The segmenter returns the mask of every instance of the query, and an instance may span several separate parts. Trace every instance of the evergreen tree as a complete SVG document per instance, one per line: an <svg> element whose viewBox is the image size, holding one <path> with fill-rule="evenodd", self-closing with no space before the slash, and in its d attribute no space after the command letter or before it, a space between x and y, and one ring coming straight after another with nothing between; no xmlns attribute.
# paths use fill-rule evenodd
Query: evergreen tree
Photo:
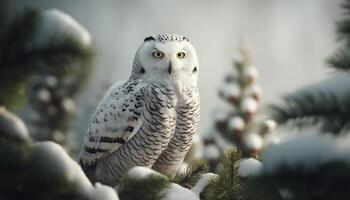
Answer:
<svg viewBox="0 0 350 200"><path fill-rule="evenodd" d="M227 76L219 91L220 97L232 108L224 110L217 109L214 115L215 127L215 131L203 139L204 145L204 155L210 166L211 171L215 171L217 166L219 163L219 157L229 145L233 145L244 153L241 156L258 158L263 146L262 138L267 134L273 130L275 126L275 122L271 120L261 121L257 120L256 116L259 109L259 104L261 100L263 91L261 87L257 84L258 73L257 69L252 62L251 54L245 44L241 42L238 55L234 62L234 66L235 72ZM222 142L229 144L227 145L221 145ZM219 133L222 137L218 136Z"/></svg>
<svg viewBox="0 0 350 200"><path fill-rule="evenodd" d="M0 21L2 28L0 34L0 76L3 83L0 87L0 105L4 105L9 108L18 110L18 109L25 98L29 101L21 112L21 116L29 126L29 130L31 134L36 141L42 141L49 140L57 142L65 147L69 151L75 151L73 132L70 127L70 120L75 111L75 107L73 99L89 75L93 53L90 36L88 32L69 16L62 12L57 10L40 11L31 9L27 9L12 19L7 19L5 15Z"/></svg>
<svg viewBox="0 0 350 200"><path fill-rule="evenodd" d="M349 156L350 151L349 146L349 112L350 106L349 79L347 72L350 68L349 62L350 38L350 20L349 16L350 10L350 1L346 0L343 6L345 11L344 16L345 19L337 23L337 31L339 40L343 42L341 49L328 59L329 66L338 72L345 73L345 76L336 76L331 79L301 89L285 96L280 104L271 105L272 116L280 125L290 129L296 128L306 133L272 146L265 151L262 156L263 168L259 174L253 178L258 183L272 183L278 190L280 195L285 199L325 199L349 199L348 189L349 187Z"/></svg>
<svg viewBox="0 0 350 200"><path fill-rule="evenodd" d="M2 82L0 89L0 142L0 154L2 158L0 164L0 199L98 199L117 200L118 196L112 188L99 184L92 185L78 164L68 156L66 152L58 145L52 142L33 142L23 121L3 106L7 106L11 108L18 107L18 99L23 99L25 95L22 91L25 85L33 79L44 81L49 87L66 90L64 94L74 94L78 84L73 87L58 86L60 80L67 81L64 77L68 73L82 78L81 70L88 66L92 58L92 51L89 39L81 35L66 24L62 23L69 16L57 10L42 11L34 10L26 10L12 20L7 19L5 13L1 12L0 27L0 75ZM60 102L60 98L55 97L57 91L53 90L49 92L39 92L29 97L30 101L38 94L40 100L48 100L52 99L61 106L68 107L67 102ZM34 81L29 88L34 91L42 89L39 83ZM7 10L2 0L0 9ZM42 115L41 105L37 106L40 115Z"/></svg>
<svg viewBox="0 0 350 200"><path fill-rule="evenodd" d="M1 157L0 168L0 199L8 200L17 199L27 199L32 200L41 199L46 200L73 199L92 200L97 199L118 200L117 194L112 188L99 184L92 185L78 164L68 156L68 155L59 145L52 142L45 142L33 143L22 120L1 106L0 111L0 153Z"/></svg>
<svg viewBox="0 0 350 200"><path fill-rule="evenodd" d="M70 27L61 27L65 24L56 23L63 17L58 15L59 11L41 11L29 9L11 19L6 20L6 16L0 16L5 18L0 20L0 53L0 76L3 84L0 87L0 105L4 105L11 108L18 107L20 100L25 98L24 86L33 75L44 74L54 74L58 76L62 76L66 73L73 73L89 66L92 56L92 51L88 41L83 40L78 35L63 31L51 33L47 31L60 28L69 30ZM50 22L53 27L50 29Z"/></svg>
<svg viewBox="0 0 350 200"><path fill-rule="evenodd" d="M280 125L288 125L292 127L301 127L309 126L318 127L322 132L334 134L340 134L345 133L349 130L350 114L350 88L347 81L344 82L344 77L338 76L326 81L306 87L284 97L282 103L271 106L272 116ZM350 68L350 1L346 0L342 6L344 9L344 20L337 22L337 32L339 41L342 42L341 48L332 56L327 60L327 62L331 68L340 73L345 72L346 76Z"/></svg>

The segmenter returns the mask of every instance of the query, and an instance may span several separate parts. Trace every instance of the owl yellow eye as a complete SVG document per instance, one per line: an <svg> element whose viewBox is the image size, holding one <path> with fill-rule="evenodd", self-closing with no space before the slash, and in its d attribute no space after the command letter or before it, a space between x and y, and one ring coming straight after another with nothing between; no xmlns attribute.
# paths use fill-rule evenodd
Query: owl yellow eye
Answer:
<svg viewBox="0 0 350 200"><path fill-rule="evenodd" d="M179 52L176 54L177 58L181 59L185 57L185 53L183 52Z"/></svg>
<svg viewBox="0 0 350 200"><path fill-rule="evenodd" d="M160 51L155 51L152 53L153 57L158 58L162 58L164 55L164 53Z"/></svg>

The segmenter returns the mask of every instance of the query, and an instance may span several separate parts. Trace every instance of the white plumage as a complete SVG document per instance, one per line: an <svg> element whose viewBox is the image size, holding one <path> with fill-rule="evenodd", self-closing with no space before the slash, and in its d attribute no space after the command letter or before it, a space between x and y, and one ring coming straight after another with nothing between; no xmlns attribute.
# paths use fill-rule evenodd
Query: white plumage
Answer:
<svg viewBox="0 0 350 200"><path fill-rule="evenodd" d="M137 101L135 97L139 91L137 92L128 92L128 86L134 85L127 82L118 82L111 87L98 105L93 118L92 125L89 127L87 135L84 141L85 150L81 152L81 162L85 165L93 164L96 160L104 157L113 152L135 134L142 124L142 120L135 113L139 113L143 112L143 102ZM138 88L133 88L133 90L138 89L144 85L140 82L133 82L139 86ZM136 102L139 106L136 106ZM131 127L134 129L131 131Z"/></svg>
<svg viewBox="0 0 350 200"><path fill-rule="evenodd" d="M199 119L199 96L197 87L198 69L198 62L195 50L185 37L179 35L160 34L146 38L136 54L131 75L128 81L117 83L110 88L98 105L87 133L85 137L83 146L78 159L84 170L90 179L113 185L130 169L135 166L143 166L152 168L167 175L174 176L177 167L182 161L192 142L192 137L196 130Z"/></svg>

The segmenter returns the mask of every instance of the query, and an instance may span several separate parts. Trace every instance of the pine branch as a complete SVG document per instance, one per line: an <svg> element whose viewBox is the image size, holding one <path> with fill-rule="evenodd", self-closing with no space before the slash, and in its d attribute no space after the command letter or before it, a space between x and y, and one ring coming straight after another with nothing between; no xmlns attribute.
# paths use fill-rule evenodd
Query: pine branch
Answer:
<svg viewBox="0 0 350 200"><path fill-rule="evenodd" d="M345 71L350 70L350 49L346 49L344 50L340 50L337 52L327 60L327 62L329 65L331 67L337 70L341 71Z"/></svg>
<svg viewBox="0 0 350 200"><path fill-rule="evenodd" d="M274 184L270 180L266 180L258 176L249 176L244 178L238 177L238 162L242 157L242 152L237 152L232 149L228 149L224 154L221 164L221 169L219 172L219 178L212 181L208 185L205 189L201 194L202 200L258 200L262 199L271 200L282 200Z"/></svg>
<svg viewBox="0 0 350 200"><path fill-rule="evenodd" d="M303 169L299 167L294 167L282 166L278 171L268 174L264 174L255 179L255 182L260 184L255 186L258 190L258 186L261 186L262 182L264 185L271 184L277 186L281 189L288 190L293 197L290 199L295 200L303 199L301 200L309 200L313 199L324 200L334 199L345 200L349 198L348 189L348 183L350 180L350 176L348 172L350 169L350 165L345 162L333 162L321 165L311 171Z"/></svg>
<svg viewBox="0 0 350 200"><path fill-rule="evenodd" d="M22 52L28 46L31 39L34 35L38 27L39 19L39 11L31 9L28 9L19 15L14 17L14 19L9 22L4 28L0 34L0 41L1 51L0 49L1 60L6 59L10 59L18 52Z"/></svg>
<svg viewBox="0 0 350 200"><path fill-rule="evenodd" d="M19 92L23 89L24 84L24 80L28 77L27 73L23 70L19 73L14 73L18 69L14 69L2 64L2 60L13 56L13 50L17 48L18 50L25 47L26 41L33 36L35 30L37 25L38 16L38 12L33 10L28 10L18 16L16 16L14 20L5 25L3 24L1 28L0 37L0 77L3 83L0 87L3 95L0 95L0 105L5 105L10 106L19 102L23 97L23 92Z"/></svg>
<svg viewBox="0 0 350 200"><path fill-rule="evenodd" d="M11 56L5 54L1 60L0 58L0 66L4 72L9 73L14 72L13 68L21 72L28 73L34 73L43 70L49 73L62 74L76 70L81 70L81 67L86 67L90 66L93 55L93 50L84 46L74 39L64 35L52 39L46 43L46 45L32 47L29 49L22 50L17 52ZM75 66L78 69L74 69Z"/></svg>
<svg viewBox="0 0 350 200"><path fill-rule="evenodd" d="M0 172L1 181L0 182L0 199L41 199L45 200L74 199L99 199L105 197L110 197L103 199L117 200L114 189L100 185L93 186L75 161L69 157L65 151L58 145L52 142L32 143L26 130L24 123L15 115L2 108L0 111L0 153L1 157Z"/></svg>
<svg viewBox="0 0 350 200"><path fill-rule="evenodd" d="M338 36L337 36L339 41L344 41L345 43L344 47L328 59L327 62L329 66L337 70L343 71L347 71L350 70L350 48L349 50L350 44L350 1L346 0L342 6L345 15L343 20L338 22L337 23L336 31Z"/></svg>
<svg viewBox="0 0 350 200"><path fill-rule="evenodd" d="M237 161L242 158L242 154L237 152L233 149L229 149L224 153L221 164L223 166L219 172L219 177L216 181L209 183L206 189L202 193L203 198L206 200L235 200L233 199L248 200L249 196L245 191L243 184L240 179L237 175L238 166L237 165Z"/></svg>
<svg viewBox="0 0 350 200"><path fill-rule="evenodd" d="M281 124L286 124L298 127L318 125L323 132L331 132L335 134L341 133L343 130L347 130L350 128L349 124L350 120L350 92L346 91L342 96L336 94L334 90L318 90L316 91L303 91L299 93L290 94L283 98L283 103L279 105L272 105L271 108L272 115L277 122ZM327 60L329 66L336 70L346 72L350 69L350 0L346 0L342 6L345 12L345 15L343 20L337 23L337 29L338 39L346 42L345 45Z"/></svg>
<svg viewBox="0 0 350 200"><path fill-rule="evenodd" d="M350 15L350 1L349 0L345 0L343 4L341 5L344 10L345 10L346 14Z"/></svg>
<svg viewBox="0 0 350 200"><path fill-rule="evenodd" d="M201 177L201 175L207 172L208 170L208 166L206 162L199 160L194 160L189 166L183 174L177 174L177 175L174 182L184 187L191 188L194 186Z"/></svg>
<svg viewBox="0 0 350 200"><path fill-rule="evenodd" d="M343 40L347 42L347 45L350 45L350 2L349 0L345 0L345 2L340 6L343 8L344 14L344 20L338 22L336 30L338 35L338 40Z"/></svg>
<svg viewBox="0 0 350 200"><path fill-rule="evenodd" d="M291 94L283 98L283 103L279 105L270 105L272 116L277 123L299 127L321 125L321 129L325 132L331 132L334 134L339 134L343 130L347 130L350 128L349 124L350 120L350 92L341 96L334 94L334 91L310 91L306 90L298 93Z"/></svg>
<svg viewBox="0 0 350 200"><path fill-rule="evenodd" d="M125 200L139 200L140 198L144 200L160 200L164 198L166 194L166 188L168 188L170 184L169 180L166 179L166 178L155 175L149 175L147 178L143 179L136 179L128 177L127 176L122 179L119 186L118 187L118 194L120 199Z"/></svg>
<svg viewBox="0 0 350 200"><path fill-rule="evenodd" d="M75 64L85 67L89 66L91 63L92 57L94 53L91 47L81 43L79 40L67 33L61 33L58 35L52 36L49 40L37 45L34 41L34 39L39 23L39 12L36 10L26 10L24 13L16 17L8 26L0 36L0 69L5 72L13 70L20 70L23 72L35 72L39 70L53 70L57 72L67 70Z"/></svg>
<svg viewBox="0 0 350 200"><path fill-rule="evenodd" d="M0 77L3 83L0 88L4 95L0 95L0 104L10 106L14 105L19 99L23 99L24 95L23 91L23 87L25 83L31 76L39 74L52 74L59 77L67 74L80 76L82 81L85 80L90 71L91 66L94 53L91 46L83 44L77 39L70 35L62 33L58 35L50 37L49 41L37 45L34 40L39 20L39 12L35 10L28 10L17 17L5 27L4 31L0 33Z"/></svg>

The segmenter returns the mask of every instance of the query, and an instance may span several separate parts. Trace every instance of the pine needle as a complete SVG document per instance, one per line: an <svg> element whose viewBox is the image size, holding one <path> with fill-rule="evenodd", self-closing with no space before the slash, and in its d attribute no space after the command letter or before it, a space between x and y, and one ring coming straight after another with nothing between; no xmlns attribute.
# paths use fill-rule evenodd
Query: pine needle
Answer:
<svg viewBox="0 0 350 200"><path fill-rule="evenodd" d="M345 49L347 50L340 50L337 52L327 60L327 62L329 65L331 67L335 69L343 72L344 71L350 70L350 49Z"/></svg>
<svg viewBox="0 0 350 200"><path fill-rule="evenodd" d="M237 161L242 158L242 153L238 152L233 149L228 149L224 154L222 158L221 167L222 167L219 172L219 177L216 181L209 183L206 189L202 193L203 199L208 200L248 200L248 195L245 190L242 180L237 176L237 169L238 171Z"/></svg>
<svg viewBox="0 0 350 200"><path fill-rule="evenodd" d="M185 172L181 174L177 174L177 175L175 178L175 183L177 183L184 187L191 188L194 186L201 177L201 175L207 172L208 170L208 166L206 162L200 160L197 160L193 161L185 171Z"/></svg>
<svg viewBox="0 0 350 200"><path fill-rule="evenodd" d="M350 44L350 1L346 0L342 5L342 6L344 13L344 19L338 22L337 21L336 27L337 37L339 41L344 41L345 43L343 47L326 61L329 65L331 67L342 72L350 70L350 48L349 50Z"/></svg>

